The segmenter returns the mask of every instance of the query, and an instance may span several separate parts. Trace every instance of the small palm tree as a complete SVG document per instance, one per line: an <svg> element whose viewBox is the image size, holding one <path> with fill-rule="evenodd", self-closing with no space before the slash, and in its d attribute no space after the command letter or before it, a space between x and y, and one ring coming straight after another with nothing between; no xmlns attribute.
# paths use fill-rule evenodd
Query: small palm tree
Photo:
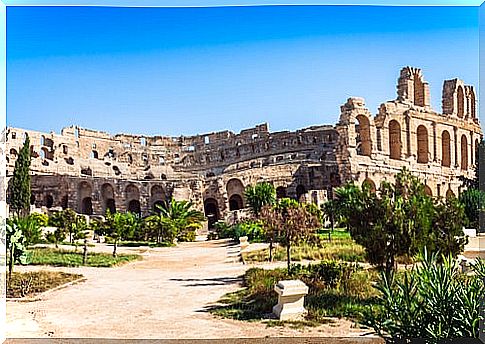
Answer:
<svg viewBox="0 0 485 344"><path fill-rule="evenodd" d="M266 205L274 205L276 200L276 193L275 189L273 185L267 182L262 182L252 186L248 186L245 190L244 194L247 203L251 209L254 215L258 216L262 208Z"/></svg>
<svg viewBox="0 0 485 344"><path fill-rule="evenodd" d="M202 222L205 221L205 217L203 213L197 210L193 209L193 203L188 201L177 201L172 199L164 205L166 206L155 205L159 209L159 213L148 217L146 221L150 222L156 229L158 234L157 240L173 242L175 238L182 240L195 240L195 230L196 230L202 227Z"/></svg>

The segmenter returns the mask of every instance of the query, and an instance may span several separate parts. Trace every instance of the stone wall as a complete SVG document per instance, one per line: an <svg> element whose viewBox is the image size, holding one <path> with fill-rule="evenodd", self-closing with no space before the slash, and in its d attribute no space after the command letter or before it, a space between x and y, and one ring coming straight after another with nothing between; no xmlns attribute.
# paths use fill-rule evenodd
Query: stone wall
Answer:
<svg viewBox="0 0 485 344"><path fill-rule="evenodd" d="M423 180L429 193L435 196L457 195L460 191L459 175L472 176L476 149L482 135L476 111L476 98L474 88L457 79L445 81L443 87L443 114L437 113L430 106L429 86L419 68L406 67L401 70L397 87L397 99L382 103L374 117L367 108L363 98L349 98L342 107L339 122L335 125L319 125L295 131L270 132L267 123L235 133L228 131L215 132L201 135L172 137L123 134L111 135L107 133L73 126L62 129L61 134L39 132L9 127L6 132L7 174L12 175L16 158L27 133L31 139L33 203L37 206L72 208L81 213L104 214L107 209L123 211L130 210L146 215L153 211L154 204L171 198L190 200L208 215L211 223L245 207L243 193L245 186L267 180L275 185L279 197L289 197L321 203L331 188L351 180L361 183L367 181L376 189L382 180L391 180L402 167L406 167Z"/></svg>

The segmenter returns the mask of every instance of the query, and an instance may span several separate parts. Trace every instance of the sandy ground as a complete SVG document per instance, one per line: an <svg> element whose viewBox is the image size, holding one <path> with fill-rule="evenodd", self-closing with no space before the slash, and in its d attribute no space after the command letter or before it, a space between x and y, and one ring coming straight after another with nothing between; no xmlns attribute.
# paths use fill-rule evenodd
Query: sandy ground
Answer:
<svg viewBox="0 0 485 344"><path fill-rule="evenodd" d="M40 301L30 302L7 302L6 338L60 337L67 338L85 337L92 338L196 338L203 339L216 338L298 336L358 336L366 332L355 328L351 322L343 320L313 328L297 330L286 327L268 327L262 322L246 322L214 317L206 311L208 307L215 304L224 294L240 289L240 277L249 266L239 262L239 247L222 240L217 241L186 243L171 248L137 249L119 248L118 252L135 252L143 254L143 260L134 262L115 268L89 268L19 267L16 271L44 269L81 273L86 277L86 281L44 295ZM98 245L93 251L112 251L110 246Z"/></svg>

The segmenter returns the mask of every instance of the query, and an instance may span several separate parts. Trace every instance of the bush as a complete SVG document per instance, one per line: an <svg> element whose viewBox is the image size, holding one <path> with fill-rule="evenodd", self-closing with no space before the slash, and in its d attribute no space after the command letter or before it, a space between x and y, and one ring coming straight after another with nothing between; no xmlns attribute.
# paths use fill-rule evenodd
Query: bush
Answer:
<svg viewBox="0 0 485 344"><path fill-rule="evenodd" d="M49 218L49 216L45 214L41 213L34 212L29 215L29 217L40 227L44 227L48 226Z"/></svg>
<svg viewBox="0 0 485 344"><path fill-rule="evenodd" d="M376 333L382 337L395 339L406 338L423 338L437 340L465 337L478 337L479 329L479 322L484 320L479 311L484 286L485 264L481 261L477 261L473 269L476 274L469 276L460 273L460 268L457 262L450 257L443 258L443 263L439 263L436 254L429 255L425 253L421 258L423 264L399 276L382 274L381 279L376 287L379 292L378 305L366 309L365 313L366 323L373 328Z"/></svg>
<svg viewBox="0 0 485 344"><path fill-rule="evenodd" d="M249 220L230 226L219 220L215 225L219 238L230 238L236 241L238 241L240 237L244 236L248 237L249 242L264 242L266 239L266 234L264 230L263 225L258 221Z"/></svg>

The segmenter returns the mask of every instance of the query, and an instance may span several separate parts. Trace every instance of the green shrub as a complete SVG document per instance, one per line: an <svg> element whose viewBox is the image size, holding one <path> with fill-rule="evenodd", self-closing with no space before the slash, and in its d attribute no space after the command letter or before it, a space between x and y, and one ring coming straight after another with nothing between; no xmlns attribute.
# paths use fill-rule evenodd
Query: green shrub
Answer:
<svg viewBox="0 0 485 344"><path fill-rule="evenodd" d="M484 288L485 264L478 260L473 268L475 275L467 276L461 273L458 263L450 257L443 257L443 263L439 262L435 254L429 255L425 252L421 259L423 263L399 276L382 274L381 279L376 287L379 293L378 305L366 309L365 313L366 323L373 328L376 333L382 337L395 339L406 338L425 338L435 340L439 340L463 337L478 337L479 329L479 322L484 320L480 313L480 304Z"/></svg>
<svg viewBox="0 0 485 344"><path fill-rule="evenodd" d="M240 237L247 236L250 243L251 242L264 242L266 239L266 234L264 230L263 225L258 221L249 220L230 226L221 221L216 223L216 229L218 232L219 238L230 238L236 241L238 241Z"/></svg>
<svg viewBox="0 0 485 344"><path fill-rule="evenodd" d="M49 216L45 214L41 213L34 212L29 215L29 217L40 227L44 227L48 226L49 218Z"/></svg>

